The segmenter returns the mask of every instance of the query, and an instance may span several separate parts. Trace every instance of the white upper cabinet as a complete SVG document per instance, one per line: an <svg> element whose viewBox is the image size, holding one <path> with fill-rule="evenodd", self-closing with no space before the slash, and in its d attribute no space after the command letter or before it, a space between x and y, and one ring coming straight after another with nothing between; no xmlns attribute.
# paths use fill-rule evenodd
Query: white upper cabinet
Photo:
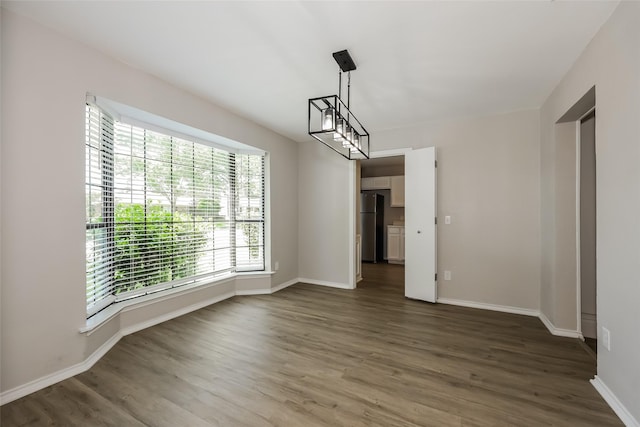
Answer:
<svg viewBox="0 0 640 427"><path fill-rule="evenodd" d="M390 205L392 207L404 207L405 203L405 183L404 176L381 176L379 177L369 177L361 179L361 190L383 190L390 189L391 196Z"/></svg>
<svg viewBox="0 0 640 427"><path fill-rule="evenodd" d="M362 178L361 183L361 190L376 190L391 189L391 177L387 176L383 176L381 177L374 177Z"/></svg>
<svg viewBox="0 0 640 427"><path fill-rule="evenodd" d="M390 178L391 190L390 195L391 193L390 207L405 207L405 181L404 176L392 176Z"/></svg>

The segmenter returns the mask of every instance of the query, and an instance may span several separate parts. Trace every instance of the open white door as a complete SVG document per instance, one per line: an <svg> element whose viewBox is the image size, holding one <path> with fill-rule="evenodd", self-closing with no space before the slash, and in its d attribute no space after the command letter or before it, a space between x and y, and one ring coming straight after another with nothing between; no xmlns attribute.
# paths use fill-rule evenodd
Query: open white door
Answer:
<svg viewBox="0 0 640 427"><path fill-rule="evenodd" d="M406 151L405 159L405 297L431 302L436 302L436 208L436 156L435 147Z"/></svg>

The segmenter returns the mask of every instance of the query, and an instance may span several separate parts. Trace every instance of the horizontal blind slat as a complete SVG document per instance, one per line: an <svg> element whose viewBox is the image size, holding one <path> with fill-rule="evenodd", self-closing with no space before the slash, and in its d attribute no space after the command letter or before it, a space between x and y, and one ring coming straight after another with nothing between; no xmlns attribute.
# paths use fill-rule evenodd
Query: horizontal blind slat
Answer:
<svg viewBox="0 0 640 427"><path fill-rule="evenodd" d="M264 270L264 155L233 154L220 149L114 121L94 107L87 107L87 222L91 227L87 226L87 300L89 306L113 295L132 295L191 281L193 277L231 271L237 267ZM107 221L110 225L106 233L95 221ZM95 214L100 208L102 216Z"/></svg>

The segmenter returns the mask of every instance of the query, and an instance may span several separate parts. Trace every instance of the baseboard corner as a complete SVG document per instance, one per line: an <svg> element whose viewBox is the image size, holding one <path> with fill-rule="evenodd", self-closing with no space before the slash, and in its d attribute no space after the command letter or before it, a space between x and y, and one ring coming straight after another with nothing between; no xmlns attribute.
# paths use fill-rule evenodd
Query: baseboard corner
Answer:
<svg viewBox="0 0 640 427"><path fill-rule="evenodd" d="M584 339L582 335L579 331L575 330L565 329L561 328L557 328L548 318L543 312L539 312L538 317L552 335L557 336L572 338L580 339Z"/></svg>
<svg viewBox="0 0 640 427"><path fill-rule="evenodd" d="M119 331L103 344L84 360L76 364L58 371L33 380L27 383L1 393L0 394L0 406L11 402L67 379L84 372L88 370L108 352L123 336Z"/></svg>
<svg viewBox="0 0 640 427"><path fill-rule="evenodd" d="M461 306L465 307L481 309L522 315L536 317L540 314L538 310L528 309L517 307L492 304L472 301L438 297L437 300L438 303Z"/></svg>
<svg viewBox="0 0 640 427"><path fill-rule="evenodd" d="M275 293L300 282L300 278L295 278L290 280L276 286L272 288L270 292L271 294Z"/></svg>
<svg viewBox="0 0 640 427"><path fill-rule="evenodd" d="M589 381L625 425L628 427L640 427L640 423L628 410L620 401L617 397L602 380L598 375Z"/></svg>
<svg viewBox="0 0 640 427"><path fill-rule="evenodd" d="M354 289L354 287L348 284L333 282L319 280L306 278L299 278L299 282L304 283L329 287L341 289L345 289L350 290Z"/></svg>

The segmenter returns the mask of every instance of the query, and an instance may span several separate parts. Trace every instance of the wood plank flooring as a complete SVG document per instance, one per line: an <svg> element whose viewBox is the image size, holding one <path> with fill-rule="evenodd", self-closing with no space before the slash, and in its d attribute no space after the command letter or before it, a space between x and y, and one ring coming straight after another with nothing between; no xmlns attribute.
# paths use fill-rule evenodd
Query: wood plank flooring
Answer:
<svg viewBox="0 0 640 427"><path fill-rule="evenodd" d="M273 295L237 297L125 337L89 371L1 407L1 427L26 426L370 426L618 426L622 424L588 381L595 373L595 362L577 340L551 336L537 318L408 300L403 297L403 266L366 264L363 271L366 278L354 292L299 283Z"/></svg>

